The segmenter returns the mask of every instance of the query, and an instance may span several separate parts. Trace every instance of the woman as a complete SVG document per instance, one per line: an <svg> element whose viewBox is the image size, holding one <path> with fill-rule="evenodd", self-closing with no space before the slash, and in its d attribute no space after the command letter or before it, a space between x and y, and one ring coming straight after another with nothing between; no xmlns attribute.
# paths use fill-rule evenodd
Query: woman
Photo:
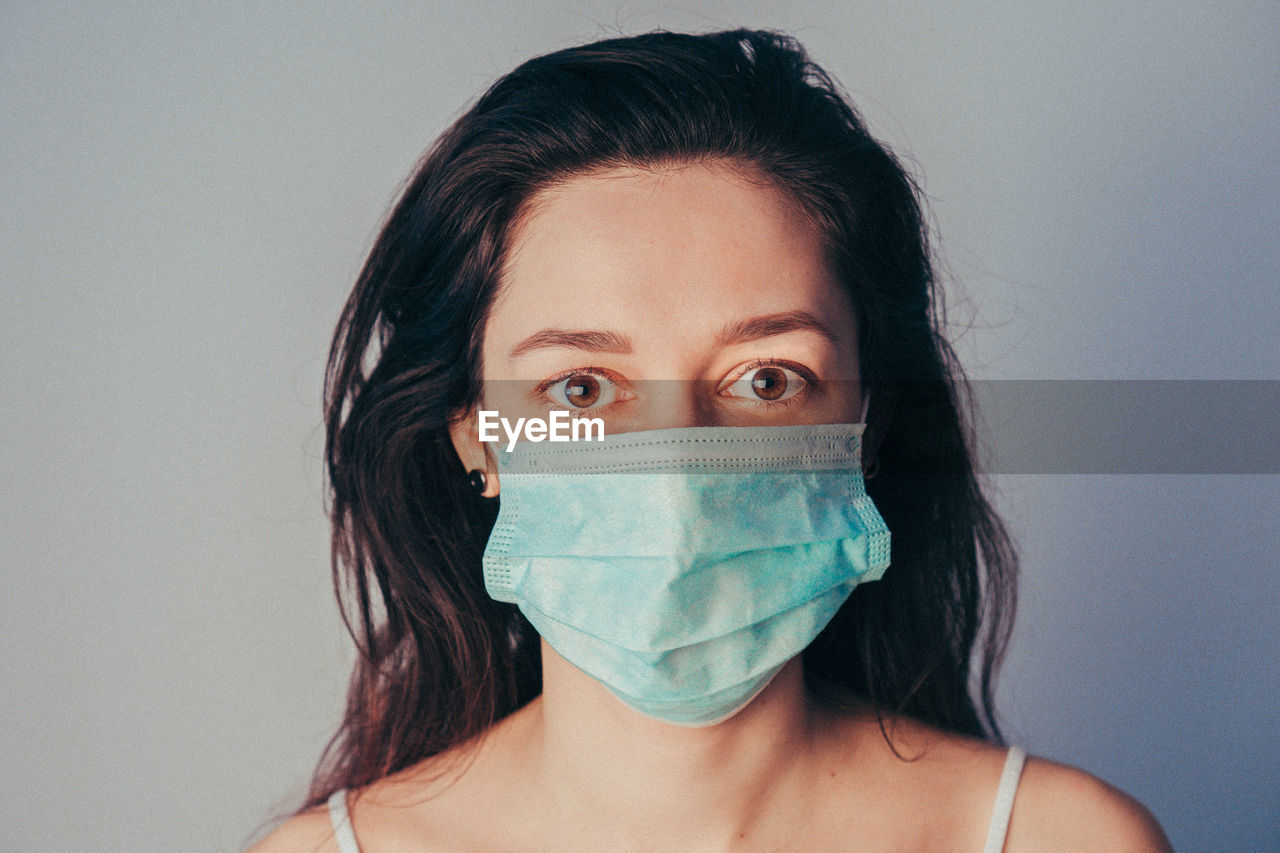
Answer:
<svg viewBox="0 0 1280 853"><path fill-rule="evenodd" d="M834 84L788 37L737 30L700 36L662 33L605 41L532 59L495 84L429 151L383 229L338 325L328 375L328 467L333 497L335 583L361 650L343 724L319 768L306 805L257 850L832 849L1167 849L1161 830L1142 806L1084 773L1000 747L991 697L1012 611L1015 556L973 473L961 410L963 375L939 331L930 256L915 187L891 154L872 138ZM566 410L600 421L605 440L543 444L510 428Z"/></svg>

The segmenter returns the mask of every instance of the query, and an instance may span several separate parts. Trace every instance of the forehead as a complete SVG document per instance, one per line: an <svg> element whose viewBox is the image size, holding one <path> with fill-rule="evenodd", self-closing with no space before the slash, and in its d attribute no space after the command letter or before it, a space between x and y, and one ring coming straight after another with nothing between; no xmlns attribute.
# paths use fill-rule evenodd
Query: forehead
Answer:
<svg viewBox="0 0 1280 853"><path fill-rule="evenodd" d="M512 233L499 295L486 327L485 358L500 358L505 348L537 329L618 329L637 340L674 341L749 316L799 310L834 318L850 313L846 296L831 271L818 229L787 194L752 174L721 162L646 169L623 167L572 177L540 192L529 202Z"/></svg>

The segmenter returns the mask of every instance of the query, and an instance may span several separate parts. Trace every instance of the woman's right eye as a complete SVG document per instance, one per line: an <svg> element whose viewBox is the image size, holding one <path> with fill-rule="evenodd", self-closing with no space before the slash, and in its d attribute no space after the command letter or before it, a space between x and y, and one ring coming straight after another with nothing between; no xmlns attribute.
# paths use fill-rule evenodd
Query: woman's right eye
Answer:
<svg viewBox="0 0 1280 853"><path fill-rule="evenodd" d="M544 383L539 389L545 399L551 404L579 410L603 408L622 399L629 399L614 381L600 372L581 370L559 376Z"/></svg>

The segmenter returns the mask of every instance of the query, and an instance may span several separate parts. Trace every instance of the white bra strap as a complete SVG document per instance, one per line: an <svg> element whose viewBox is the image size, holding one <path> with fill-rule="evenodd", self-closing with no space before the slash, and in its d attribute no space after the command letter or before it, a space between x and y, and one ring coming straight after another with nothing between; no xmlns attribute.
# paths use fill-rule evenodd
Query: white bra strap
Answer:
<svg viewBox="0 0 1280 853"><path fill-rule="evenodd" d="M983 853L999 853L1003 850L1008 829L1015 797L1026 756L1024 751L1017 746L1009 748L999 782Z"/></svg>
<svg viewBox="0 0 1280 853"><path fill-rule="evenodd" d="M345 788L334 792L328 800L328 809L331 822L340 853L361 853L355 837L346 801L347 790Z"/></svg>

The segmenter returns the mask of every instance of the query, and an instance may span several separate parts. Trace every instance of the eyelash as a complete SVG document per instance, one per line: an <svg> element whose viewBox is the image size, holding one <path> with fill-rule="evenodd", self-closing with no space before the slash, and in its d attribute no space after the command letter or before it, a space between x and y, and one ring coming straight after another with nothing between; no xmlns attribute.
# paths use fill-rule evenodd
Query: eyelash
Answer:
<svg viewBox="0 0 1280 853"><path fill-rule="evenodd" d="M742 367L732 382L726 383L721 387L726 387L739 380L753 370L763 367L779 367L788 369L798 374L805 382L804 388L799 392L787 398L773 401L759 399L751 401L753 404L772 408L784 408L803 398L807 397L818 387L818 381L815 375L807 368L797 363L781 359L760 358L753 360Z"/></svg>
<svg viewBox="0 0 1280 853"><path fill-rule="evenodd" d="M807 368L795 362L779 359L760 358L752 360L739 370L732 381L723 383L718 387L717 391L729 386L751 371L763 367L780 367L792 370L804 379L805 385L802 391L785 399L771 401L759 399L751 401L756 405L772 408L783 408L802 398L806 397L816 389L819 383L815 375ZM550 405L559 404L546 396L546 391L558 383L576 375L590 375L623 385L612 371L597 366L586 366L560 372L540 383L535 390L544 402Z"/></svg>
<svg viewBox="0 0 1280 853"><path fill-rule="evenodd" d="M624 384L613 372L601 367L591 366L585 366L564 371L543 381L536 387L535 391L546 405L563 405L558 401L552 400L546 393L548 389L565 380L577 375L591 375L608 381L620 386ZM615 404L612 403L593 411L601 411Z"/></svg>

